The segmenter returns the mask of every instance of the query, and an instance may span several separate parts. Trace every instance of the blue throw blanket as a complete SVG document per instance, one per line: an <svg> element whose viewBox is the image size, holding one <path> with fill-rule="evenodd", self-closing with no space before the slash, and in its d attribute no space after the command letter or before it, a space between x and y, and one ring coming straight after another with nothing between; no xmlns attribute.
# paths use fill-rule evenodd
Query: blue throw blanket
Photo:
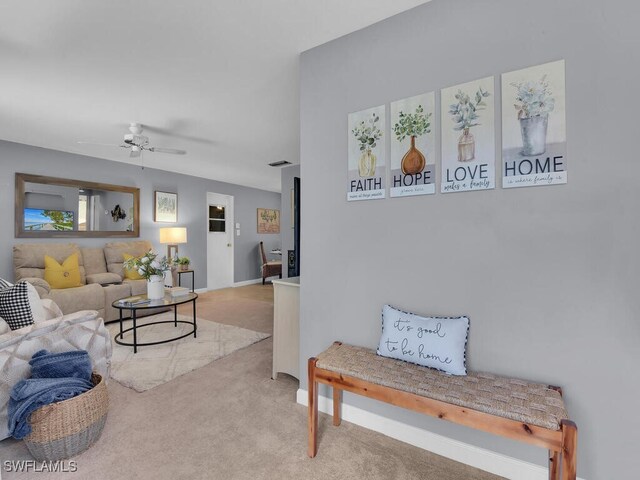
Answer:
<svg viewBox="0 0 640 480"><path fill-rule="evenodd" d="M32 368L32 378L19 381L11 390L8 408L8 426L9 432L15 439L22 439L31 433L31 426L28 421L32 412L43 406L72 398L93 388L91 380L91 360L85 350L59 353L50 353L45 350L41 350L33 355L29 363Z"/></svg>
<svg viewBox="0 0 640 480"><path fill-rule="evenodd" d="M11 392L8 408L8 424L9 432L15 439L22 439L31 433L31 426L28 421L30 414L34 411L43 406L68 399L90 390L94 386L91 382L83 379L71 378L56 378L52 379L30 379L22 380L15 385Z"/></svg>
<svg viewBox="0 0 640 480"><path fill-rule="evenodd" d="M34 354L29 362L31 366L31 378L57 378L72 377L90 380L92 371L91 361L87 351L83 350L72 351L57 353L50 353L46 350L40 350Z"/></svg>

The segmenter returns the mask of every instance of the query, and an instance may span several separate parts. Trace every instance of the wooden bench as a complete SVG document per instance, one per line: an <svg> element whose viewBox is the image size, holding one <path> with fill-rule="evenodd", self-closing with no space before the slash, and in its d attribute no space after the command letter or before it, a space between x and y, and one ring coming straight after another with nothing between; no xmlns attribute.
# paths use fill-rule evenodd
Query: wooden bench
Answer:
<svg viewBox="0 0 640 480"><path fill-rule="evenodd" d="M428 368L376 355L375 351L335 342L329 349L308 361L309 402L308 417L308 456L314 458L317 452L318 408L318 382L333 388L333 425L339 425L342 394L344 390L442 419L549 449L549 479L554 480L576 480L577 425L568 419L560 388L482 373L471 373L466 376L453 376Z"/></svg>

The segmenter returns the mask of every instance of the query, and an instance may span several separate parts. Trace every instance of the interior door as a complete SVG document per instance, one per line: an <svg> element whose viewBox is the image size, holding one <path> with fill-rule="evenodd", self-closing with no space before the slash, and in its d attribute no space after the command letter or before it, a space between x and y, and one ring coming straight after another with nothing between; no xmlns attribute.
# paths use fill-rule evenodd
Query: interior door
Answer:
<svg viewBox="0 0 640 480"><path fill-rule="evenodd" d="M233 286L233 260L234 256L233 239L234 224L233 219L233 196L208 192L207 198L207 287L210 291Z"/></svg>

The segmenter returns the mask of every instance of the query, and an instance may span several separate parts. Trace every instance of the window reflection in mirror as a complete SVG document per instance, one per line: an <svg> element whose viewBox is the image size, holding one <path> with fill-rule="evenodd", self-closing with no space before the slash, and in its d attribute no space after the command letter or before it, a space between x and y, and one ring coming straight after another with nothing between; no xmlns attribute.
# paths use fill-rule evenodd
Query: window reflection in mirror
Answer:
<svg viewBox="0 0 640 480"><path fill-rule="evenodd" d="M113 185L23 174L16 174L16 237L97 236L138 236L139 189L132 187L122 187Z"/></svg>

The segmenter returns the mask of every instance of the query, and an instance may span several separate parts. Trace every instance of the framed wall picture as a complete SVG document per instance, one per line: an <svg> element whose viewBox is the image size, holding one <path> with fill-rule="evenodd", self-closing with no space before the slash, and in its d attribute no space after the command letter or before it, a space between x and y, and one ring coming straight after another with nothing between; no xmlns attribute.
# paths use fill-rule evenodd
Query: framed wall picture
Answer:
<svg viewBox="0 0 640 480"><path fill-rule="evenodd" d="M177 194L168 192L154 191L154 221L156 222L177 223Z"/></svg>
<svg viewBox="0 0 640 480"><path fill-rule="evenodd" d="M280 211L276 209L257 208L257 234L280 234Z"/></svg>
<svg viewBox="0 0 640 480"><path fill-rule="evenodd" d="M502 168L503 188L511 188L567 184L566 133L565 110L565 60L561 60L502 74Z"/></svg>
<svg viewBox="0 0 640 480"><path fill-rule="evenodd" d="M435 96L434 92L424 94L400 100L391 103L391 132L390 136L391 150L391 158L390 197L396 197L435 194L435 160L436 156L435 147Z"/></svg>
<svg viewBox="0 0 640 480"><path fill-rule="evenodd" d="M348 172L347 201L381 199L385 198L386 190L386 168L385 157L386 151L385 138L386 107L384 105L348 114Z"/></svg>
<svg viewBox="0 0 640 480"><path fill-rule="evenodd" d="M494 115L494 77L487 77L479 80L441 89L441 193L450 193L477 190L495 189L495 138Z"/></svg>

